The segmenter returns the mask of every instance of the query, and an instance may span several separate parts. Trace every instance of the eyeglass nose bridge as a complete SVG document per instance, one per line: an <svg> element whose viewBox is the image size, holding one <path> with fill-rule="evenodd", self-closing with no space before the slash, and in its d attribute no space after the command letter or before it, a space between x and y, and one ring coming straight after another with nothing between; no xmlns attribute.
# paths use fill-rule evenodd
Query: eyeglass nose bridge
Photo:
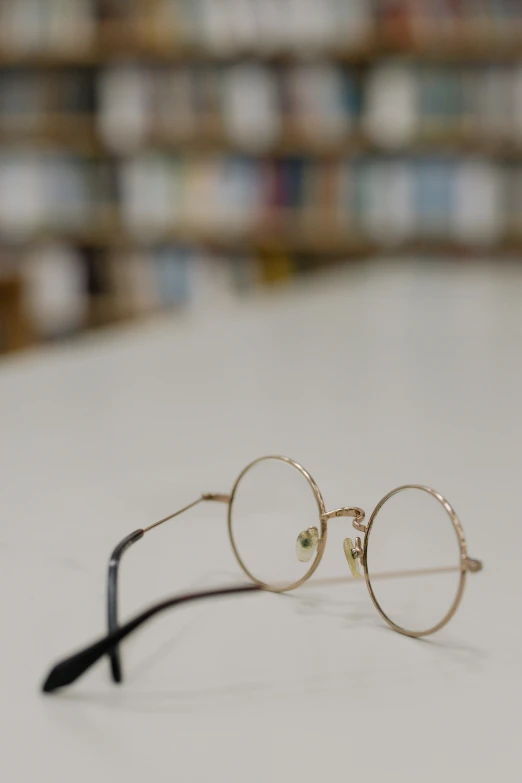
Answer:
<svg viewBox="0 0 522 783"><path fill-rule="evenodd" d="M320 516L321 521L326 521L333 518L342 517L349 517L353 518L353 528L365 534L367 530L367 526L363 524L365 517L365 511L358 507L342 507L322 514Z"/></svg>

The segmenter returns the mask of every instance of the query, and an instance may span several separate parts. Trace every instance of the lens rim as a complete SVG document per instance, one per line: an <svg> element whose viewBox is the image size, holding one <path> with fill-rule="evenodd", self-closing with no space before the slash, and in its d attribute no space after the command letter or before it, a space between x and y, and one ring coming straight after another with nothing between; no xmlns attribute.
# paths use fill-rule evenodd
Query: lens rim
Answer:
<svg viewBox="0 0 522 783"><path fill-rule="evenodd" d="M383 497L376 506L371 515L366 530L363 551L362 562L365 580L372 602L383 619L397 632L412 637L420 637L429 635L439 630L449 622L454 615L461 601L465 587L467 571L467 545L463 529L457 514L447 499L435 490L425 485L409 484L395 488ZM380 605L373 590L367 566L367 557L370 545L371 533L377 515L386 502L395 495L406 490L420 490L429 494L437 500L444 509L451 522L455 532L460 551L460 579L455 598L445 616L434 626L422 631L412 631L402 627L389 618Z"/></svg>
<svg viewBox="0 0 522 783"><path fill-rule="evenodd" d="M250 462L241 472L237 478L232 489L228 506L228 512L227 525L230 542L236 558L242 570L254 583L272 592L286 592L301 586L315 572L321 561L325 549L327 536L327 524L324 518L326 510L323 498L317 484L303 466L288 457L277 455L267 455ZM232 513L235 495L242 479L249 470L265 460L274 460L286 463L300 472L308 482L313 492L318 508L319 529L320 533L315 557L310 567L303 577L298 580L287 585L273 585L264 582L253 575L245 564L239 552L234 539L232 520Z"/></svg>

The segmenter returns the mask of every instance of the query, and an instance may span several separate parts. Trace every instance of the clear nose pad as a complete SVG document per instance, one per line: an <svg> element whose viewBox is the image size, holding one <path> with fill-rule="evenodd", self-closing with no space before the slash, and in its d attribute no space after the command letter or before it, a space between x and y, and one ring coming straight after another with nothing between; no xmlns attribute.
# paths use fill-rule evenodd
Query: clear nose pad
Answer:
<svg viewBox="0 0 522 783"><path fill-rule="evenodd" d="M350 570L352 574L356 579L361 577L358 558L357 555L358 554L357 549L354 545L353 541L349 538L346 538L343 543L343 547L344 551Z"/></svg>
<svg viewBox="0 0 522 783"><path fill-rule="evenodd" d="M301 532L297 538L296 543L296 553L299 561L304 562L310 561L314 554L317 548L319 537L319 533L317 527L311 527L306 530Z"/></svg>

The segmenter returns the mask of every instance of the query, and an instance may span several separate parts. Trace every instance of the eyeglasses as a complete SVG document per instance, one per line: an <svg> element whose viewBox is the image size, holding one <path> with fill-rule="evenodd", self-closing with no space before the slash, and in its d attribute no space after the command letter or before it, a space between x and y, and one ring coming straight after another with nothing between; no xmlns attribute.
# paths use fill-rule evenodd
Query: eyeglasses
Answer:
<svg viewBox="0 0 522 783"><path fill-rule="evenodd" d="M180 604L202 599L259 590L278 592L290 591L304 584L318 568L325 551L329 523L340 518L352 518L353 528L365 537L344 538L343 552L353 578L361 579L360 566L372 601L382 618L397 632L414 637L422 637L441 629L454 615L462 598L467 575L482 570L482 562L468 556L463 529L453 508L443 496L429 487L414 484L401 486L388 493L379 502L365 525L365 511L358 507L341 507L327 512L319 487L301 465L286 457L266 456L251 462L239 475L230 494L207 493L188 505L143 529L136 530L121 541L111 555L108 573L108 635L59 663L51 670L43 686L45 693L72 683L103 656L108 655L114 682L123 681L119 645L122 640L156 614ZM118 621L118 573L123 553L148 532L205 501L221 502L228 506L228 532L233 551L242 570L250 580L248 584L179 595L156 604L123 625Z"/></svg>

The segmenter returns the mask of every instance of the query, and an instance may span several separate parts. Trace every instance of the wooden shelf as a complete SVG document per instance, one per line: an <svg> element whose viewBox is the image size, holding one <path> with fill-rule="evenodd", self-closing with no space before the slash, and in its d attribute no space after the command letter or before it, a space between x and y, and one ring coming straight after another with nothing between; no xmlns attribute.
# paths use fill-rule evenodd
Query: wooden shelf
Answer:
<svg viewBox="0 0 522 783"><path fill-rule="evenodd" d="M392 36L381 33L375 46L378 58L383 57L397 56L414 60L445 64L450 63L455 64L472 62L485 63L492 61L507 61L520 59L522 48L522 24L512 28L512 34L508 36L487 31L472 30L444 38L439 36L427 37L423 40L413 40L399 41Z"/></svg>
<svg viewBox="0 0 522 783"><path fill-rule="evenodd" d="M371 64L385 58L396 57L420 61L459 64L474 62L481 63L510 61L520 59L522 52L522 26L509 38L499 35L482 35L477 38L467 35L444 40L436 39L417 42L399 42L385 35L372 37L351 48L327 47L320 50L312 49L305 52L298 49L271 51L260 49L232 49L225 52L215 51L198 45L183 45L178 41L159 43L140 33L139 27L117 23L105 23L100 26L92 44L61 51L28 52L0 49L0 67L30 67L43 68L100 67L114 60L129 59L145 62L175 65L187 61L223 63L246 59L268 62L281 63L318 59L357 65Z"/></svg>
<svg viewBox="0 0 522 783"><path fill-rule="evenodd" d="M59 147L60 152L71 152L78 155L99 157L105 155L105 151L98 138L94 117L90 115L74 114L73 112L54 115L45 115L38 117L28 115L6 116L0 120L0 145L23 149L29 147L33 150L43 151Z"/></svg>
<svg viewBox="0 0 522 783"><path fill-rule="evenodd" d="M218 51L196 45L182 45L178 43L160 45L150 42L128 32L105 30L99 34L93 44L77 51L59 52L48 51L32 52L0 50L0 67L68 68L73 67L101 67L112 62L126 59L153 64L173 65L193 61L214 64L223 64L244 60L250 60L281 64L320 59L356 65L369 63L380 56L378 48L372 40L359 46L347 49L339 48L328 48L306 52L292 48L278 50L248 49L235 48L225 51Z"/></svg>
<svg viewBox="0 0 522 783"><path fill-rule="evenodd" d="M72 231L40 230L18 243L23 247L46 241L58 240L80 245L91 246L113 250L128 250L138 247L144 247L172 243L190 243L206 245L219 250L226 250L254 248L258 250L282 249L307 252L345 252L351 255L356 252L367 253L369 243L354 239L353 233L344 232L338 229L330 230L329 225L320 224L316 221L286 220L282 219L269 221L255 229L224 229L192 225L185 225L166 231L151 230L138 235L131 234L118 222L109 222Z"/></svg>
<svg viewBox="0 0 522 783"><path fill-rule="evenodd" d="M118 220L102 222L80 230L66 231L46 230L38 231L15 244L21 249L47 241L59 241L81 246L90 246L105 250L126 252L138 248L154 247L158 245L182 243L202 245L221 252L297 253L352 258L361 258L377 255L408 255L421 254L464 256L522 255L522 232L511 233L495 244L463 243L448 239L442 240L420 238L404 243L381 243L369 239L355 229L342 228L339 223L311 213L297 219L285 214L250 229L222 229L193 224L180 226L167 231L150 231L139 236L130 233Z"/></svg>
<svg viewBox="0 0 522 783"><path fill-rule="evenodd" d="M25 316L23 304L23 288L21 278L16 277L0 277L0 312L2 316L0 320L0 354L18 350L27 346L31 342L30 330Z"/></svg>
<svg viewBox="0 0 522 783"><path fill-rule="evenodd" d="M483 155L499 160L522 160L522 141L507 137L492 137L472 129L472 123L457 123L446 127L437 123L425 128L409 143L398 146L384 146L376 143L363 132L356 130L335 141L322 141L297 131L283 130L276 143L256 147L231 140L226 133L218 117L204 118L197 124L207 130L190 136L176 135L153 130L141 144L127 150L119 149L108 144L98 133L95 116L65 114L46 117L40 122L22 116L12 117L0 124L0 145L23 149L28 147L42 151L58 150L89 158L104 159L129 157L146 152L171 153L190 155L197 153L210 154L243 154L260 157L304 156L314 158L338 158L365 153L379 155L469 154Z"/></svg>

